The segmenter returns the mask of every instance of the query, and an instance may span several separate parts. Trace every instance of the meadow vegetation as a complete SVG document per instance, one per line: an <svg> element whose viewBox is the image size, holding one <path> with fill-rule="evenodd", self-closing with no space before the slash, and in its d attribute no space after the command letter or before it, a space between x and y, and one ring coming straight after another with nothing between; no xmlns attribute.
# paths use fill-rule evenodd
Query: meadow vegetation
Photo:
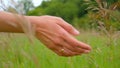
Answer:
<svg viewBox="0 0 120 68"><path fill-rule="evenodd" d="M119 68L120 66L120 40L120 19L119 21L120 13L120 4L119 0L104 0L106 1L100 0L59 0L43 1L41 5L37 7L33 7L32 2L29 2L32 7L29 7L29 4L25 5L27 1L32 1L30 0L22 0L18 3L23 3L25 7L27 6L27 8L24 8L23 14L30 15L38 15L36 16L43 15L50 15L57 16L61 17L74 26L80 31L80 35L76 37L78 40L82 41L91 45L92 49L92 50L89 54L85 54L80 56L68 57L62 57L57 55L45 47L40 41L35 38L34 37L31 43L30 41L31 38L28 39L29 36L25 36L30 34L22 34L0 33L0 68ZM19 11L19 9L13 9L15 8L9 6L8 8L7 6L7 11ZM17 5L16 5L14 6L19 6Z"/></svg>
<svg viewBox="0 0 120 68"><path fill-rule="evenodd" d="M22 34L8 35L10 34L2 35L0 37L0 57L0 68L119 68L120 64L119 58L120 60L120 53L119 55L120 50L120 46L119 48L120 42L120 38L117 34L113 34L111 40L105 35L103 33L99 33L95 31L82 31L81 29L81 33L80 36L76 37L77 38L81 41L85 42L91 45L92 46L92 50L89 54L85 54L81 56L67 57L62 57L57 55L48 49L41 43L36 39L34 39L34 43L31 44L26 36Z"/></svg>

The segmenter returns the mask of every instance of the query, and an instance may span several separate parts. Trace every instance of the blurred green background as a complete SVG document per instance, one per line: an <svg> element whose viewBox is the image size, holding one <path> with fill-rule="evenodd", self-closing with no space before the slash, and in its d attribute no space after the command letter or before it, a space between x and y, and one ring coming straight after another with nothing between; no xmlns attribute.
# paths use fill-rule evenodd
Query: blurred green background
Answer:
<svg viewBox="0 0 120 68"><path fill-rule="evenodd" d="M107 30L111 30L109 29L112 28L118 30L120 29L120 25L119 21L120 22L119 18L120 14L120 4L119 0L104 0L106 1L100 0L47 0L49 1L43 0L42 4L40 6L36 7L32 10L26 12L27 15L38 15L36 16L45 15L49 15L61 17L69 23L73 25L76 25L76 27L78 26L79 28L88 29L95 28L99 25L100 25L100 23L98 23L98 21L104 22L102 23L101 24L102 24L107 27L106 28ZM27 8L27 5L26 6Z"/></svg>
<svg viewBox="0 0 120 68"><path fill-rule="evenodd" d="M118 0L43 0L41 4L38 6L34 6L32 0L19 0L15 3L11 0L11 1L14 5L7 6L6 11L17 12L22 14L36 16L49 15L61 17L66 21L71 24L81 32L80 36L76 37L79 40L89 44L92 46L92 51L88 54L80 56L70 57L61 57L57 55L48 49L41 43L36 39L34 39L34 43L30 43L28 39L25 35L21 34L7 34L1 33L0 36L0 68L119 68L120 66L120 30L120 5L120 1Z"/></svg>

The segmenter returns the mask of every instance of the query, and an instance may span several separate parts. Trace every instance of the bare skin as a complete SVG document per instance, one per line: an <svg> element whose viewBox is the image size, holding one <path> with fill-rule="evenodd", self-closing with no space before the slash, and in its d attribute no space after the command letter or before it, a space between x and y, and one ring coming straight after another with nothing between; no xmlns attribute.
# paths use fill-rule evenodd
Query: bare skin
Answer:
<svg viewBox="0 0 120 68"><path fill-rule="evenodd" d="M71 25L66 22L62 19L58 17L52 16L25 16L23 17L31 23L31 24L37 26L35 27L35 31L36 35L35 36L47 47L60 56L64 56L67 57L71 56L80 55L85 53L89 53L91 51L91 47L89 45L79 41L72 36L80 35L79 34L79 32ZM0 32L10 32L15 33L13 32L20 33L24 33L24 32L20 26L21 25L17 23L20 22L16 20L13 14L5 12L0 12ZM17 25L17 27L12 26L8 24L8 21L13 24Z"/></svg>

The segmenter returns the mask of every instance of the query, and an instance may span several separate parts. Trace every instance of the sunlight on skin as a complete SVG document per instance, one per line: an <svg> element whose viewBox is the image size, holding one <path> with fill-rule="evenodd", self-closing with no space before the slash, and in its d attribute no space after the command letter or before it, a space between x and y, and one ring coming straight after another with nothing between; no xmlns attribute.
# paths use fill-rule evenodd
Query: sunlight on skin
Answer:
<svg viewBox="0 0 120 68"><path fill-rule="evenodd" d="M73 26L69 24L61 18L60 17L50 16L23 16L15 14L18 19L15 18L13 14L6 12L0 12L0 32L7 32L18 33L22 33L26 32L29 33L31 29L29 29L29 27L32 28L29 24L34 25L35 34L36 38L37 38L47 47L60 56L64 56L67 57L71 56L80 55L85 53L89 53L91 51L91 47L88 45L80 41L79 41L72 36L80 35L79 34L79 33ZM6 19L7 16L7 21ZM26 30L27 28L27 32ZM26 19L23 19L24 18ZM22 23L24 24L21 24ZM16 26L13 26L14 25Z"/></svg>

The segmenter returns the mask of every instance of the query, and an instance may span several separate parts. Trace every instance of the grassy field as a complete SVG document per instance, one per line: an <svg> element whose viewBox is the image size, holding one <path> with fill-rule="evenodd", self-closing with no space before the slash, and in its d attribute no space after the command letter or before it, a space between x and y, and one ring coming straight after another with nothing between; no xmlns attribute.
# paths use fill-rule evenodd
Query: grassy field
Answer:
<svg viewBox="0 0 120 68"><path fill-rule="evenodd" d="M54 53L48 49L42 44L37 40L35 39L33 44L29 42L26 36L24 35L19 34L15 35L5 34L0 34L0 68L119 68L120 66L120 37L116 35L111 35L114 37L110 38L108 37L103 34L97 33L93 31L89 31L91 32L81 32L81 35L78 37L76 38L91 45L93 49L91 53L80 56L70 57L62 57L58 56Z"/></svg>

